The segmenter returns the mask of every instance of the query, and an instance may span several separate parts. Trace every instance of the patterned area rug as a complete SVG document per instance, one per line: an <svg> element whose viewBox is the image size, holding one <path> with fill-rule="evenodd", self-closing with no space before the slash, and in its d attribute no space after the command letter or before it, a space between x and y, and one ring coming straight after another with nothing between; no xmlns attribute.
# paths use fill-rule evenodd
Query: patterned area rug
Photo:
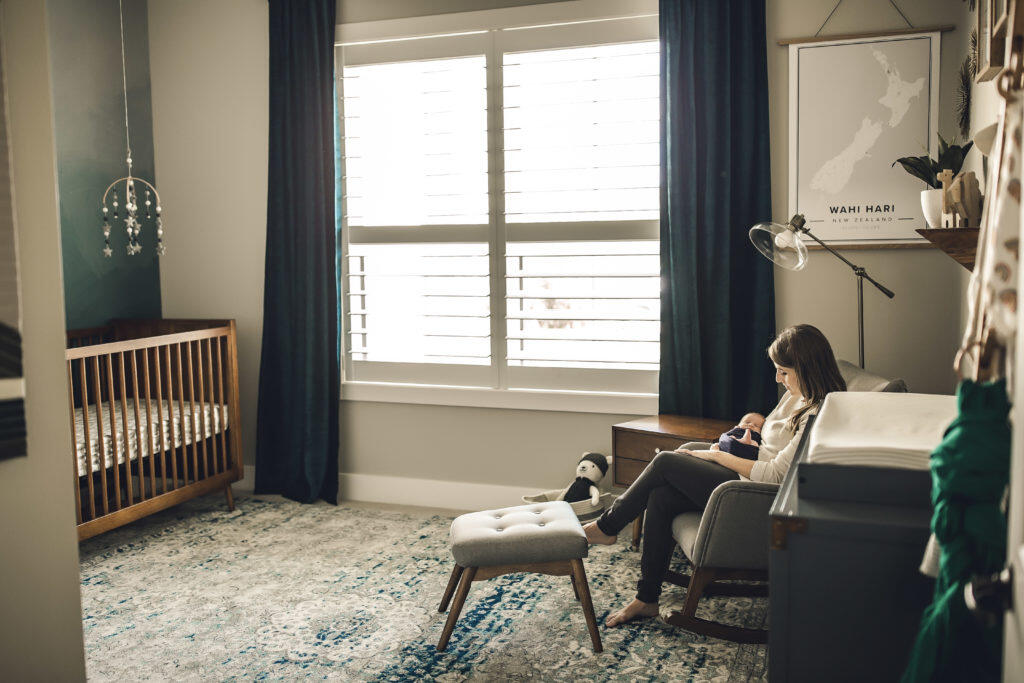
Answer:
<svg viewBox="0 0 1024 683"><path fill-rule="evenodd" d="M593 654L583 617L567 577L516 574L474 584L446 653L434 651L445 617L435 610L451 570L447 531L452 517L363 505L302 505L276 498L240 497L235 513L228 513L220 496L208 496L81 544L82 602L89 680L245 680L284 679L485 681L489 680L726 681L766 679L767 653L765 646L743 645L699 636L653 620L602 631L605 653ZM618 546L594 548L585 563L599 621L634 595L639 555L628 550L624 534ZM752 627L764 626L768 601L754 598L711 598L699 615ZM662 608L680 605L683 590L669 587Z"/></svg>

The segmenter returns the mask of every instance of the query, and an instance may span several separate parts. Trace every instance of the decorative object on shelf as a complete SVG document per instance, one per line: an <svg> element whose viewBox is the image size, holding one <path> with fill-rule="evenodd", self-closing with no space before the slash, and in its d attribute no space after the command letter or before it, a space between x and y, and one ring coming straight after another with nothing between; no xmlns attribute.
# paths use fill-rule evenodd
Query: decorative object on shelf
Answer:
<svg viewBox="0 0 1024 683"><path fill-rule="evenodd" d="M975 173L971 171L959 173L954 177L952 170L943 170L939 175L939 179L942 185L942 228L964 228L979 227L982 210L982 198L978 181Z"/></svg>
<svg viewBox="0 0 1024 683"><path fill-rule="evenodd" d="M937 152L938 100L940 30L914 31L913 27L899 35L865 36L789 45L790 101L790 162L789 199L790 213L804 215L820 240L831 243L876 245L922 243L914 228L921 221L917 208L919 188L911 178L892 178L884 164L913 150L919 140L929 140L929 154ZM845 84L837 92L836 83Z"/></svg>
<svg viewBox="0 0 1024 683"><path fill-rule="evenodd" d="M943 204L942 186L938 178L939 172L949 169L955 175L960 172L967 154L973 146L973 142L969 142L965 145L950 144L938 133L938 155L935 160L928 155L913 157L902 157L893 162L892 167L898 163L911 175L923 181L932 189L921 191L921 206L927 225L931 228L941 228Z"/></svg>
<svg viewBox="0 0 1024 683"><path fill-rule="evenodd" d="M143 219L140 215L140 211L144 211L144 217L147 221L155 219L156 241L156 253L160 256L164 255L163 232L161 213L162 209L159 194L153 184L141 178L133 176L132 169L133 164L130 139L127 87L123 0L119 0L122 77L125 119L127 175L113 181L104 192L102 200L102 208L104 243L103 255L109 259L113 253L110 241L112 222L116 225L121 218L121 211L125 212L123 218L128 239L126 250L129 257L142 251L140 236ZM143 204L141 208L137 185L141 185L144 192Z"/></svg>
<svg viewBox="0 0 1024 683"><path fill-rule="evenodd" d="M750 241L761 254L779 266L795 271L803 269L807 261L807 248L801 235L805 236L819 245L851 268L857 279L859 366L864 369L864 326L863 303L863 283L865 279L890 299L895 296L893 292L869 276L864 268L854 264L830 247L807 228L804 216L796 213L787 224L771 222L761 223L751 228L749 232Z"/></svg>

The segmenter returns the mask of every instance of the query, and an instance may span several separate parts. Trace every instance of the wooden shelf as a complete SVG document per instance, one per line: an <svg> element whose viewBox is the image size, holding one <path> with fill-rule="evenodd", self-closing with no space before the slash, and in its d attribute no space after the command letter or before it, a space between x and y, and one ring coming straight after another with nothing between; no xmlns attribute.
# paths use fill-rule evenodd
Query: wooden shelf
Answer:
<svg viewBox="0 0 1024 683"><path fill-rule="evenodd" d="M979 229L963 228L958 229L950 228L938 229L917 229L916 232L936 246L967 269L973 271L979 233Z"/></svg>

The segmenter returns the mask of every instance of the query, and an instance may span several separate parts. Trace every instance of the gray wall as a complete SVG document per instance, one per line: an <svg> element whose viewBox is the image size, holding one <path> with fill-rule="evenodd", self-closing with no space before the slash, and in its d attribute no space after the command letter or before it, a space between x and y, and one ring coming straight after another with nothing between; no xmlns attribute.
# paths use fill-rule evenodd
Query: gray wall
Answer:
<svg viewBox="0 0 1024 683"><path fill-rule="evenodd" d="M53 400L66 395L66 376L64 366L64 322L56 180L46 4L32 0L1 0L2 22L13 162L13 176L21 266L28 456L0 462L0 655L0 677L13 681L79 681L85 678L74 501L71 490L69 411L65 400Z"/></svg>
<svg viewBox="0 0 1024 683"><path fill-rule="evenodd" d="M266 0L149 0L149 14L154 142L165 214L167 254L162 258L160 272L164 316L168 317L231 318L237 319L242 420L242 444L246 462L252 462L255 434L266 229L268 114L268 25Z"/></svg>
<svg viewBox="0 0 1024 683"><path fill-rule="evenodd" d="M261 0L210 3L150 0L150 37L157 167L165 193L191 199L184 205L166 199L170 211L187 211L188 231L232 248L225 252L226 269L194 249L161 263L165 314L169 315L204 294L210 313L240 318L243 393L249 402L242 412L248 433L253 427L261 316L266 148L266 4ZM631 416L347 402L341 404L341 470L345 472L525 486L558 485L570 474L575 455L585 450L610 451L610 426ZM879 250L853 252L861 263L898 293L894 303L869 294L867 309L868 366L876 372L903 376L917 392L950 392L954 386L950 365L959 332L963 278L954 262L935 250ZM779 273L776 290L779 326L806 321L822 327L842 357L856 359L855 290L852 275L825 254L814 254L805 272ZM774 217L786 219L787 107L786 49L773 46L778 38L813 34L834 4L832 0L778 0L768 3ZM952 76L966 47L966 5L957 0L908 0L901 5L918 26L952 22L960 27L943 38L942 131L952 130ZM507 6L518 2L373 2L342 2L339 20L360 21ZM843 3L824 33L897 28L899 19L885 0ZM221 211L217 198L205 188L211 179L225 180L232 196L246 197L229 217ZM232 13L232 40L211 26L224 19L224 12ZM220 165L220 152L230 150L243 155L229 170ZM251 463L251 438L246 441L247 463ZM219 287L202 289L204 281Z"/></svg>
<svg viewBox="0 0 1024 683"><path fill-rule="evenodd" d="M951 362L958 347L965 270L946 255L934 249L849 250L846 255L895 292L897 297L891 301L870 288L865 290L866 367L880 375L905 377L912 392L950 393L956 384ZM856 292L854 278L847 267L827 253L814 252L805 271L793 272L776 269L777 326L809 322L822 329L840 356L856 362ZM775 219L788 220L788 50L775 44L778 39L813 35L835 4L832 0L787 0L768 3L768 65L769 69L773 211ZM956 132L953 116L956 71L966 52L971 25L966 3L956 0L905 0L898 5L916 26L957 25L956 31L942 35L939 130L949 139ZM887 0L867 0L842 3L824 30L823 35L905 28L905 24Z"/></svg>
<svg viewBox="0 0 1024 683"><path fill-rule="evenodd" d="M123 221L112 225L112 258L104 258L100 207L103 193L112 181L126 175L124 99L122 87L118 0L48 0L50 34L65 293L66 323L69 329L96 326L116 317L157 318L161 315L159 268L152 224L147 222L140 237L144 248L141 253L130 257L125 252L127 241ZM129 116L134 175L154 183L154 176L146 0L124 1ZM173 232L176 225L167 221L166 230Z"/></svg>

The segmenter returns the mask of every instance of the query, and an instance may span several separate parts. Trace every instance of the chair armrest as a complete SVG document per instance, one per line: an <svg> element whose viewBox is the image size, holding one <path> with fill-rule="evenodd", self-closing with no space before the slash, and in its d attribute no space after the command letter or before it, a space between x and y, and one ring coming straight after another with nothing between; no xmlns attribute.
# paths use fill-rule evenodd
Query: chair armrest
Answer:
<svg viewBox="0 0 1024 683"><path fill-rule="evenodd" d="M692 560L694 565L700 567L743 569L767 569L770 532L769 511L779 489L778 484L733 480L720 484L712 493L701 519L694 547Z"/></svg>

